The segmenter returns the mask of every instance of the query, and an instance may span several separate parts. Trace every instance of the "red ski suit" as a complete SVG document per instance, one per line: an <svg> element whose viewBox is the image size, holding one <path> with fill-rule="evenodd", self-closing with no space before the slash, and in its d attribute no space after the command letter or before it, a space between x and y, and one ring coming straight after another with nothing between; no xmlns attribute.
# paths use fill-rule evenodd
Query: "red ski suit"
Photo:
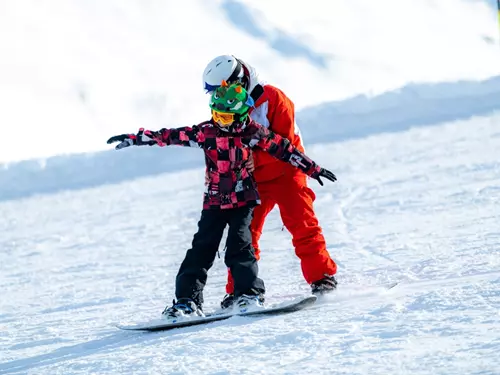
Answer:
<svg viewBox="0 0 500 375"><path fill-rule="evenodd" d="M326 243L313 208L315 194L307 185L307 176L295 168L280 161L261 151L256 149L253 153L255 169L254 175L261 198L261 204L255 208L251 226L252 242L257 259L260 259L260 249L258 243L261 236L266 217L274 207L278 206L283 223L292 236L292 240L296 255L300 258L303 275L309 285L329 275L336 275L337 267L327 251ZM255 101L255 107L249 116L257 122L283 137L287 138L299 151L304 152L298 128L295 122L294 104L281 90L271 85L256 83L257 78L252 68L246 64L245 68L249 69L251 78L249 91ZM229 272L226 293L233 293L233 280Z"/></svg>

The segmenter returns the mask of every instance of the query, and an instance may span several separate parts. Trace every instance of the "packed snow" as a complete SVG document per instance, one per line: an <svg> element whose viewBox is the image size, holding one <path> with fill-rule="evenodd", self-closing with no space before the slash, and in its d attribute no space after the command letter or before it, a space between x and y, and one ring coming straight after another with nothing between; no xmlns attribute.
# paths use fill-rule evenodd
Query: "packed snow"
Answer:
<svg viewBox="0 0 500 375"><path fill-rule="evenodd" d="M380 0L318 1L316 5L289 2L284 13L281 0L252 1L51 1L15 0L0 2L0 47L6 51L0 60L0 129L5 138L0 147L0 313L0 374L428 374L498 374L500 359L500 56L495 10L488 2L464 0ZM114 325L156 319L174 297L174 278L198 224L204 186L202 151L177 147L112 150L104 141L115 132L135 131L140 125L155 128L188 124L205 119L207 98L201 90L201 70L213 54L226 53L228 46L260 69L266 79L283 87L297 103L297 117L310 156L337 175L339 181L319 186L313 179L309 182L316 194L315 208L332 256L338 264L339 289L310 308L289 315L252 318L236 317L206 325L164 332L144 333L121 331ZM260 274L266 283L268 304L280 303L309 293L290 239L276 210L269 215L261 242ZM216 310L224 293L226 270L222 253L209 274L205 311ZM395 288L386 291L384 284L400 282Z"/></svg>
<svg viewBox="0 0 500 375"><path fill-rule="evenodd" d="M45 374L114 373L292 374L307 373L371 374L384 373L445 374L468 373L495 374L499 365L500 336L497 328L500 323L500 234L498 227L500 208L500 115L371 136L361 139L309 147L309 155L338 174L339 182L322 187L310 181L317 195L315 206L333 257L339 262L339 292L313 308L282 317L236 318L204 326L150 334L119 331L112 324L158 318L163 308L172 301L175 274L194 233L201 206L204 169L174 172L101 187L0 203L1 284L0 321L2 331L0 372ZM262 240L261 275L267 283L269 304L308 293L287 231L283 231L278 212L271 213ZM215 310L224 293L225 267L221 258L216 260L206 290L206 311ZM376 286L395 281L402 283L388 293Z"/></svg>

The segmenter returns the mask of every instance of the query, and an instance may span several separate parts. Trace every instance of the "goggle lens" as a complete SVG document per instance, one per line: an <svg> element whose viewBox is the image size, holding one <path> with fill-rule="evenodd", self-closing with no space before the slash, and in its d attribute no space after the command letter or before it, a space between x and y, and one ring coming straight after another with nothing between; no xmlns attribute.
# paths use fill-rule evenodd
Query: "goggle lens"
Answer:
<svg viewBox="0 0 500 375"><path fill-rule="evenodd" d="M230 113L226 113L218 112L214 110L212 110L212 114L213 120L222 126L227 126L231 125L234 121L234 114Z"/></svg>

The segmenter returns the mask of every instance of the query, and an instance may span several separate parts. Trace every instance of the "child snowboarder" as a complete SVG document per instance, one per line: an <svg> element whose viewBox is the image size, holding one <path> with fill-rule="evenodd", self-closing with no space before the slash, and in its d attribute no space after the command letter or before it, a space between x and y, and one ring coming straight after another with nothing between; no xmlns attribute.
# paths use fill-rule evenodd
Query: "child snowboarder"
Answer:
<svg viewBox="0 0 500 375"><path fill-rule="evenodd" d="M154 145L162 146L175 145L203 148L209 182L204 195L203 208L198 226L198 231L194 236L191 249L188 250L176 277L176 299L171 306L166 308L163 313L167 320L185 316L202 316L203 290L207 280L207 273L213 264L226 226L229 225L225 263L230 270L234 280L234 294L237 308L244 309L254 306L263 307L265 288L264 283L258 276L258 266L251 240L250 224L254 207L261 203L255 181L246 167L253 147L259 147L274 157L293 165L323 185L320 177L336 182L335 174L315 164L312 160L292 146L289 141L251 120L248 114L250 109L254 104L253 100L242 86L238 84L228 85L224 80L221 86L212 94L210 105L212 112L212 118L195 126L151 131L142 129L136 134L124 134L111 137L106 143L120 142L115 149L120 149L131 146Z"/></svg>

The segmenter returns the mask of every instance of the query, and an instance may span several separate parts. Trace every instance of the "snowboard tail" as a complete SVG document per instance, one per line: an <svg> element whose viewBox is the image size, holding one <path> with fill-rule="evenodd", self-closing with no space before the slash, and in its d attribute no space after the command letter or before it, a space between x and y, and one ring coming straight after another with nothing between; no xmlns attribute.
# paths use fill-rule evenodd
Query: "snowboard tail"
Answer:
<svg viewBox="0 0 500 375"><path fill-rule="evenodd" d="M123 330L142 331L161 331L192 326L210 323L225 320L235 316L252 316L275 315L287 314L301 310L315 303L317 299L317 296L311 295L290 303L278 306L244 312L225 314L214 314L203 317L197 317L175 322L170 322L160 319L140 324L130 325L117 325L118 328Z"/></svg>

